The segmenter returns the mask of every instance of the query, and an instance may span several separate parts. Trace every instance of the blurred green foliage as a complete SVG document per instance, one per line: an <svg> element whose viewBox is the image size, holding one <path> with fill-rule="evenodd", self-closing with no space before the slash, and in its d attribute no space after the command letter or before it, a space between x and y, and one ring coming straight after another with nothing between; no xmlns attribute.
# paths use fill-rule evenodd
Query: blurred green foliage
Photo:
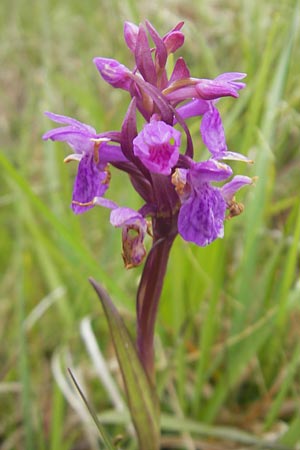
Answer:
<svg viewBox="0 0 300 450"><path fill-rule="evenodd" d="M123 434L122 448L135 449L126 413L113 413L110 393L98 377L95 359L90 359L80 329L82 318L92 316L93 331L122 398L122 386L103 313L87 280L90 275L105 285L134 335L135 293L141 269L125 271L122 264L120 232L109 225L108 212L98 208L82 216L73 216L69 207L75 167L61 164L67 150L65 145L42 142L41 135L52 126L42 113L47 110L75 117L99 130L119 129L128 104L127 94L112 89L103 82L91 61L94 56L112 57L130 66L132 61L123 41L122 29L124 20L139 22L149 18L162 35L180 20L185 20L186 45L180 50L195 77L213 77L224 71L247 71L247 87L238 100L224 99L220 103L230 150L244 152L256 162L251 167L235 163L236 172L259 177L256 186L240 192L238 200L245 204L244 214L226 223L225 238L204 249L189 245L178 238L172 251L157 324L157 377L162 409L163 448L205 449L244 448L248 445L259 445L254 436L273 439L292 449L300 445L299 321L300 317L299 250L300 226L299 180L300 158L300 88L299 1L258 0L158 1L78 0L3 0L0 15L1 100L0 109L1 144L0 213L1 234L0 243L0 448L32 450L38 449L65 450L102 448L83 405L69 383L66 367L72 365L111 435ZM110 196L121 205L139 206L140 202L126 178L113 170ZM204 149L198 137L198 123L190 120L199 158Z"/></svg>

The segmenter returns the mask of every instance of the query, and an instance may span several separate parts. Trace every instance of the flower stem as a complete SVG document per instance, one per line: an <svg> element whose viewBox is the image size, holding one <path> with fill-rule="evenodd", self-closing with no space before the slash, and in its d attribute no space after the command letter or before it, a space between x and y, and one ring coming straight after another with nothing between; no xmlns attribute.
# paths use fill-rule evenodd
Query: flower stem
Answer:
<svg viewBox="0 0 300 450"><path fill-rule="evenodd" d="M154 334L155 322L160 296L162 291L163 283L170 251L175 236L169 236L158 239L154 242L146 260L137 294L137 346L140 359L149 378L154 383L155 376L154 361Z"/></svg>

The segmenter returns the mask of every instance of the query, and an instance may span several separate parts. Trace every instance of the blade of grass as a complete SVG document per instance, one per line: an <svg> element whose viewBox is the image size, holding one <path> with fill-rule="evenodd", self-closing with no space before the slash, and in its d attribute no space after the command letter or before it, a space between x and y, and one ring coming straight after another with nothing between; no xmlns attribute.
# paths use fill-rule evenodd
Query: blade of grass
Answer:
<svg viewBox="0 0 300 450"><path fill-rule="evenodd" d="M279 306L277 319L277 323L281 336L284 331L285 326L287 321L287 309L286 307L288 295L290 288L296 277L297 263L299 249L300 235L300 204L294 209L297 214L294 232L292 236L292 241L288 253L286 254L283 274L278 296Z"/></svg>
<svg viewBox="0 0 300 450"><path fill-rule="evenodd" d="M41 271L46 284L49 290L52 291L58 286L64 285L64 281L58 268L59 266L54 263L50 255L49 250L45 244L41 230L28 207L29 205L24 202L24 223L31 234L32 238L32 249L37 255ZM64 293L57 304L64 324L64 330L68 333L75 321L74 311L69 302L68 301L68 296Z"/></svg>
<svg viewBox="0 0 300 450"><path fill-rule="evenodd" d="M63 396L61 392L58 388L54 383L52 391L52 402L51 419L50 442L50 446L49 450L55 450L63 448L65 415L65 401Z"/></svg>
<svg viewBox="0 0 300 450"><path fill-rule="evenodd" d="M97 448L98 434L95 430L94 424L91 420L89 412L84 408L82 408L82 403L74 386L69 381L69 376L67 379L67 372L66 365L71 365L72 362L70 354L65 348L63 352L56 349L51 361L52 371L59 388L70 405L76 412L78 417L79 418L84 430L88 444L92 448ZM70 436L70 448L74 447L74 440L73 436ZM64 364L62 364L61 357L64 356Z"/></svg>
<svg viewBox="0 0 300 450"><path fill-rule="evenodd" d="M254 134L257 127L264 104L262 100L265 96L265 92L267 91L269 83L270 71L273 64L274 54L274 47L280 28L282 25L279 20L279 17L276 17L268 33L266 45L263 54L262 62L255 74L255 80L253 84L253 93L248 102L246 117L247 126L243 137L241 153L247 153L253 141ZM250 2L244 2L248 4Z"/></svg>
<svg viewBox="0 0 300 450"><path fill-rule="evenodd" d="M280 440L280 442L284 445L288 445L293 447L291 448L295 448L296 444L300 443L299 442L300 436L300 417L299 412L298 412L293 420L290 422L288 430L284 434Z"/></svg>
<svg viewBox="0 0 300 450"><path fill-rule="evenodd" d="M17 294L17 305L16 305L18 320L18 337L20 353L19 356L19 374L22 385L21 395L22 411L22 417L25 437L24 440L24 449L27 450L34 448L34 434L31 401L31 396L32 392L30 371L29 354L26 332L24 325L26 314L26 295L24 291L25 275L25 257L26 251L23 231L22 214L23 209L22 204L18 204L16 210L16 216L18 217L16 235L17 233L17 251L19 255L18 260L19 262L17 270L16 286Z"/></svg>
<svg viewBox="0 0 300 450"><path fill-rule="evenodd" d="M26 180L13 166L5 156L3 151L0 150L0 165L3 169L5 174L15 183L36 212L41 215L41 216L64 241L68 246L77 262L78 266L84 265L89 270L98 274L111 292L118 298L129 303L130 305L131 301L126 295L118 286L116 282L110 277L104 271L83 244L79 241L71 233L33 191Z"/></svg>
<svg viewBox="0 0 300 450"><path fill-rule="evenodd" d="M220 299L220 295L224 282L224 265L221 263L224 259L224 246L220 244L214 247L214 252L212 252L212 261L211 290L211 294L203 323L201 332L199 334L199 339L200 357L195 370L196 375L196 379L193 396L193 406L194 416L197 417L200 412L202 407L201 400L202 393L207 374L210 368L211 362L211 352L215 337L216 337L216 327L218 319L217 308Z"/></svg>
<svg viewBox="0 0 300 450"><path fill-rule="evenodd" d="M98 345L94 331L92 327L90 317L84 317L80 323L80 333L85 344L87 350L92 360L94 368L96 372L112 403L117 410L121 411L126 409L126 405L116 384L109 370L107 362L104 357Z"/></svg>
<svg viewBox="0 0 300 450"><path fill-rule="evenodd" d="M107 450L115 450L115 448L112 442L101 423L98 418L96 413L92 407L87 400L85 396L76 379L71 370L72 369L68 369L69 373L76 388L79 393L81 398L86 406L96 426L97 427L102 438Z"/></svg>
<svg viewBox="0 0 300 450"><path fill-rule="evenodd" d="M211 423L215 418L222 404L225 400L233 386L237 383L243 373L246 369L251 359L258 353L260 349L272 332L272 324L268 323L262 328L255 330L244 340L237 345L233 345L227 351L225 346L223 350L224 357L222 359L226 361L226 370L221 371L221 377L214 389L213 395L202 412L200 417L207 422Z"/></svg>
<svg viewBox="0 0 300 450"><path fill-rule="evenodd" d="M276 373L276 367L280 366L281 362L284 363L283 355L285 343L286 330L288 325L288 318L290 314L289 306L289 295L292 291L292 287L297 275L297 265L299 248L300 232L300 208L297 204L291 212L289 218L290 226L286 226L287 230L287 237L290 241L288 250L284 246L285 252L283 256L284 260L284 264L281 263L277 270L277 277L275 278L276 286L273 296L278 306L275 323L276 328L276 332L272 337L261 356L265 363L265 376L267 380L272 381L272 373ZM291 230L294 224L294 231Z"/></svg>
<svg viewBox="0 0 300 450"><path fill-rule="evenodd" d="M290 361L286 369L286 374L283 380L279 391L275 399L271 405L268 411L265 421L265 428L269 429L276 419L283 402L288 392L291 388L292 383L297 370L299 369L300 359L300 344L298 344L295 349Z"/></svg>
<svg viewBox="0 0 300 450"><path fill-rule="evenodd" d="M267 84L270 86L265 105L265 110L261 125L261 132L263 147L257 160L255 165L256 173L259 178L256 188L255 197L248 206L246 211L247 219L244 254L244 263L239 273L239 299L242 304L250 304L252 293L249 287L251 284L256 269L259 244L258 234L263 227L266 204L269 194L272 188L270 181L272 178L272 159L270 151L272 147L275 135L274 130L276 126L275 120L277 109L285 88L292 47L296 35L299 13L299 1L296 2L291 29L285 39L285 43L282 47L271 83L270 82L270 66L268 72L266 67L261 73L262 80L260 82L262 86ZM238 314L234 320L234 330L243 325L243 320ZM263 55L267 60L271 62L271 56ZM268 46L268 51L272 52L272 46Z"/></svg>
<svg viewBox="0 0 300 450"><path fill-rule="evenodd" d="M278 105L283 95L287 80L288 72L291 60L291 53L299 30L300 10L300 4L299 0L296 0L294 4L294 8L289 18L288 35L285 40L278 62L270 88L268 95L265 113L262 125L262 132L268 142L272 145L274 142L275 133L273 132Z"/></svg>

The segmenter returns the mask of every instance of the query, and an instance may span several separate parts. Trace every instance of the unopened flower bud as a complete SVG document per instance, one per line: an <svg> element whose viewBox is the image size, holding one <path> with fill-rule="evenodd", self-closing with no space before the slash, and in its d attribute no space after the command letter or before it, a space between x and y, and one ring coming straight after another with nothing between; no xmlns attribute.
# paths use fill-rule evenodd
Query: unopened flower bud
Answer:
<svg viewBox="0 0 300 450"><path fill-rule="evenodd" d="M125 41L129 49L134 53L135 51L136 43L139 30L139 27L136 25L130 22L125 22L124 27L124 35Z"/></svg>
<svg viewBox="0 0 300 450"><path fill-rule="evenodd" d="M106 58L97 57L92 60L95 64L103 79L112 86L116 88L120 88L125 90L129 89L131 81L128 75L130 71L127 67L118 62L117 60Z"/></svg>

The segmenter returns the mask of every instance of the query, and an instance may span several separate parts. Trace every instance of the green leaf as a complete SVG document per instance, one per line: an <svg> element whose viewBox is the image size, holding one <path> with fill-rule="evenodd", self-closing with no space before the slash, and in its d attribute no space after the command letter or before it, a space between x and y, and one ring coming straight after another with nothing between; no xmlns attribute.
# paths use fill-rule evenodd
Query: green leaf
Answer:
<svg viewBox="0 0 300 450"><path fill-rule="evenodd" d="M102 304L109 326L114 346L122 374L126 392L128 404L134 426L138 437L140 450L158 450L160 438L159 421L159 405L157 396L153 386L147 376L137 354L136 348L126 327L121 317L104 288L91 278L89 280L97 293Z"/></svg>

